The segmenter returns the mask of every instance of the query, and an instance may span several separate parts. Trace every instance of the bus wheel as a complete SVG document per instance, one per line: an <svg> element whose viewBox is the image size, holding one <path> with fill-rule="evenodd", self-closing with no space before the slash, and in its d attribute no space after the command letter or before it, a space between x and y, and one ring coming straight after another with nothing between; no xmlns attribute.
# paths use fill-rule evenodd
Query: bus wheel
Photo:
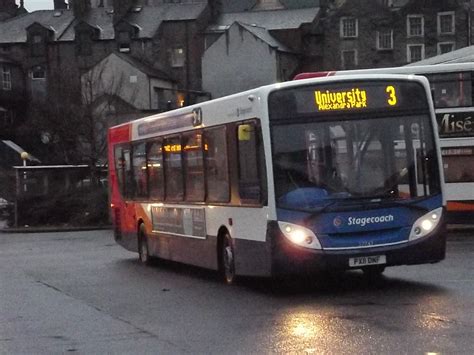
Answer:
<svg viewBox="0 0 474 355"><path fill-rule="evenodd" d="M234 250L232 244L232 240L229 234L227 232L223 238L222 244L220 252L221 252L221 272L223 279L226 284L232 284L235 280L236 276L235 273L234 254Z"/></svg>
<svg viewBox="0 0 474 355"><path fill-rule="evenodd" d="M363 272L365 277L370 280L376 280L381 278L383 273L385 270L385 266L371 266L373 267L369 267L362 269Z"/></svg>
<svg viewBox="0 0 474 355"><path fill-rule="evenodd" d="M148 241L143 223L140 227L138 237L138 242L139 260L142 264L147 265L151 264L150 263L151 259L149 252Z"/></svg>

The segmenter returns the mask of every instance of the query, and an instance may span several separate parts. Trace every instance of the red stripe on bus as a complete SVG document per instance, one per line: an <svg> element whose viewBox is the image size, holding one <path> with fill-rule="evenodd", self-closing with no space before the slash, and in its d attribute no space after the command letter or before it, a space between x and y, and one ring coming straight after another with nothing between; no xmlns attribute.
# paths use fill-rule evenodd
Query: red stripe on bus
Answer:
<svg viewBox="0 0 474 355"><path fill-rule="evenodd" d="M109 130L109 143L116 144L116 143L129 142L131 139L131 126L132 125L129 124L121 126Z"/></svg>
<svg viewBox="0 0 474 355"><path fill-rule="evenodd" d="M448 201L447 204L447 210L450 211L474 211L474 201L462 202Z"/></svg>
<svg viewBox="0 0 474 355"><path fill-rule="evenodd" d="M294 80L299 80L312 78L325 77L334 76L336 72L334 71L323 71L319 72L312 72L300 73L296 75L293 79Z"/></svg>

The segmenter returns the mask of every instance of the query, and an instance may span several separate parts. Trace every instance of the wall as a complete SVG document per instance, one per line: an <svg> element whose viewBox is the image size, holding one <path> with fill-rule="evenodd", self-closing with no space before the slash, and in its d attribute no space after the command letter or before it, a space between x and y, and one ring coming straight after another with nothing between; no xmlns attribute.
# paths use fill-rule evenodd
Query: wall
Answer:
<svg viewBox="0 0 474 355"><path fill-rule="evenodd" d="M410 2L399 10L390 10L374 0L352 0L344 2L339 8L328 12L328 16L324 21L324 40L323 67L319 70L335 70L342 69L341 51L356 49L358 53L358 68L398 66L407 64L407 44L423 43L425 47L425 58L437 55L438 42L455 41L455 50L464 47L469 43L468 11L463 5L463 1L450 0L444 1L439 0L415 1ZM439 36L437 32L437 13L446 11L455 11L456 31L454 35ZM424 14L424 38L407 38L407 14ZM358 18L358 37L354 39L346 39L340 38L340 19L345 16ZM393 28L393 50L378 50L376 44L376 30Z"/></svg>
<svg viewBox="0 0 474 355"><path fill-rule="evenodd" d="M213 98L219 97L267 84L273 83L278 80L276 51L272 49L265 43L235 23L228 31L205 52L202 60L203 76L203 89L210 92Z"/></svg>

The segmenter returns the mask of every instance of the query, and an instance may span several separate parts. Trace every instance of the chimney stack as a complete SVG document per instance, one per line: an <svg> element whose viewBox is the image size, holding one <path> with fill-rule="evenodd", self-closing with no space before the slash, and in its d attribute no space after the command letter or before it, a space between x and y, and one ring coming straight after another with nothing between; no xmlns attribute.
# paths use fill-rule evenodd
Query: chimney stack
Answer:
<svg viewBox="0 0 474 355"><path fill-rule="evenodd" d="M114 23L116 23L125 16L131 7L135 4L135 0L113 0L114 18Z"/></svg>
<svg viewBox="0 0 474 355"><path fill-rule="evenodd" d="M81 18L85 16L89 11L91 8L91 4L90 0L69 0L70 5L70 9L71 7L76 18Z"/></svg>
<svg viewBox="0 0 474 355"><path fill-rule="evenodd" d="M65 0L54 0L54 9L57 10L66 10L67 8L67 4L66 4Z"/></svg>

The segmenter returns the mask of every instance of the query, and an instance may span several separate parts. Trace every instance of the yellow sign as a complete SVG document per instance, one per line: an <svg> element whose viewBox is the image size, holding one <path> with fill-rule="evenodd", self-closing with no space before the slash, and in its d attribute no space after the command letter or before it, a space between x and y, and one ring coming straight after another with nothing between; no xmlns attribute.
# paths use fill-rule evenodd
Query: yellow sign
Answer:
<svg viewBox="0 0 474 355"><path fill-rule="evenodd" d="M330 111L334 110L355 109L360 109L368 107L367 98L367 94L366 90L362 90L358 88L352 88L351 90L343 91L333 91L327 90L323 91L317 90L315 92L315 102L317 106L319 111Z"/></svg>
<svg viewBox="0 0 474 355"><path fill-rule="evenodd" d="M391 85L386 87L386 91L389 95L389 97L387 101L390 106L393 106L397 104L397 100L395 88Z"/></svg>

